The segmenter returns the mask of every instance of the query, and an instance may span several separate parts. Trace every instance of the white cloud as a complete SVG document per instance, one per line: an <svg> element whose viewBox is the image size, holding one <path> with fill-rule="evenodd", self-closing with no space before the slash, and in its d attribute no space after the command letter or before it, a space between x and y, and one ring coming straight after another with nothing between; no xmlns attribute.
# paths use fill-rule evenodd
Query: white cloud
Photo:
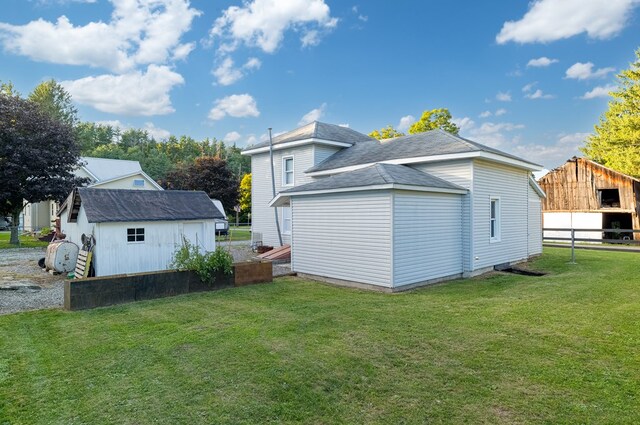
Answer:
<svg viewBox="0 0 640 425"><path fill-rule="evenodd" d="M166 66L149 65L145 73L137 71L121 75L102 75L95 77L88 77L75 80L61 82L62 86L70 93L74 101L91 106L96 109L101 111L115 114L148 116L168 114L174 112L169 95L169 93L173 87L184 83L183 77Z"/></svg>
<svg viewBox="0 0 640 425"><path fill-rule="evenodd" d="M496 39L500 45L511 41L519 43L550 42L571 37L586 32L590 38L599 39L606 39L617 35L626 25L633 9L640 2L637 0L534 0L526 14L518 21L506 21Z"/></svg>
<svg viewBox="0 0 640 425"><path fill-rule="evenodd" d="M241 134L236 131L233 131L228 133L223 137L223 141L227 142L232 143L236 142L242 138Z"/></svg>
<svg viewBox="0 0 640 425"><path fill-rule="evenodd" d="M616 69L611 67L601 68L593 71L594 64L590 62L585 63L577 62L566 70L566 78L573 79L584 80L588 79L605 77L612 72Z"/></svg>
<svg viewBox="0 0 640 425"><path fill-rule="evenodd" d="M261 64L260 60L256 58L251 58L240 68L234 67L234 61L229 57L225 57L220 65L213 71L213 75L216 77L218 84L225 86L233 84L245 76L246 72L260 68Z"/></svg>
<svg viewBox="0 0 640 425"><path fill-rule="evenodd" d="M618 87L614 85L608 85L604 86L598 86L587 92L580 98L585 100L597 98L605 98L610 96L609 92L617 90Z"/></svg>
<svg viewBox="0 0 640 425"><path fill-rule="evenodd" d="M406 116L401 117L398 125L397 126L397 130L401 132L406 132L409 128L416 120L415 116L410 115L406 115Z"/></svg>
<svg viewBox="0 0 640 425"><path fill-rule="evenodd" d="M511 98L511 94L508 92L498 92L496 96L496 100L506 102L508 102L512 100Z"/></svg>
<svg viewBox="0 0 640 425"><path fill-rule="evenodd" d="M320 107L313 109L304 115L298 123L298 126L302 126L310 123L314 121L317 121L323 116L326 109L326 103L323 103Z"/></svg>
<svg viewBox="0 0 640 425"><path fill-rule="evenodd" d="M318 43L323 33L331 30L337 25L338 19L331 17L329 6L322 0L254 0L250 2L244 2L242 7L238 6L231 6L224 11L221 17L216 20L210 31L211 40L219 39L222 43L219 47L219 51L228 52L236 50L240 44L259 48L268 53L274 53L283 41L285 32L291 29L300 33L303 45L313 45Z"/></svg>
<svg viewBox="0 0 640 425"><path fill-rule="evenodd" d="M28 57L35 61L71 65L83 65L105 68L113 72L123 73L129 71L138 65L161 64L173 59L177 60L184 59L195 46L191 44L181 44L180 40L183 34L190 29L192 20L202 12L190 7L188 0L111 0L114 6L110 21L106 23L101 21L91 22L81 26L74 26L66 16L60 16L56 22L47 21L41 18L22 25L13 25L0 22L0 41L8 52Z"/></svg>
<svg viewBox="0 0 640 425"><path fill-rule="evenodd" d="M475 122L471 119L467 117L462 117L464 118L453 118L452 121L455 124L459 127L461 133L464 132L470 131L471 129L475 128Z"/></svg>
<svg viewBox="0 0 640 425"><path fill-rule="evenodd" d="M533 83L529 83L522 87L522 91L526 93L530 92L537 83L538 82L531 82Z"/></svg>
<svg viewBox="0 0 640 425"><path fill-rule="evenodd" d="M155 126L152 122L146 122L143 129L152 137L157 141L166 141L171 135L170 131Z"/></svg>
<svg viewBox="0 0 640 425"><path fill-rule="evenodd" d="M550 94L545 94L542 90L538 89L534 91L536 92L530 92L525 95L525 98L532 99L551 99L556 97Z"/></svg>
<svg viewBox="0 0 640 425"><path fill-rule="evenodd" d="M260 115L255 99L250 94L242 94L238 95L232 95L216 100L214 106L210 111L208 116L210 120L219 120L227 116L236 117L256 117Z"/></svg>
<svg viewBox="0 0 640 425"><path fill-rule="evenodd" d="M346 128L350 128L350 124L348 123L340 123L342 124L338 124L338 126Z"/></svg>
<svg viewBox="0 0 640 425"><path fill-rule="evenodd" d="M556 63L559 61L556 59L552 59L542 56L544 57L541 57L536 59L532 59L527 63L527 67L546 67L554 63Z"/></svg>
<svg viewBox="0 0 640 425"><path fill-rule="evenodd" d="M503 108L502 108L495 111L495 115L496 117L501 116L507 113L507 110Z"/></svg>
<svg viewBox="0 0 640 425"><path fill-rule="evenodd" d="M568 159L574 156L581 156L579 148L583 146L585 139L591 134L578 132L569 134L562 133L556 136L556 140L551 145L533 144L516 144L511 150L512 154L525 158L530 161L543 165L547 168L552 169L562 164Z"/></svg>
<svg viewBox="0 0 640 425"><path fill-rule="evenodd" d="M488 110L486 110L479 114L479 117L482 118L487 118L491 116L492 116L492 112Z"/></svg>

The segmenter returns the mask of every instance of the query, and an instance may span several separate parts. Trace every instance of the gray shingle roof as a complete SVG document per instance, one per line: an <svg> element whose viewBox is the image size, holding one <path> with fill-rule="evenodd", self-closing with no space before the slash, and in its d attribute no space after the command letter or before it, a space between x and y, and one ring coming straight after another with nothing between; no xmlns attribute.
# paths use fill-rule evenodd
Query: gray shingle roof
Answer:
<svg viewBox="0 0 640 425"><path fill-rule="evenodd" d="M139 161L87 157L82 157L81 161L86 169L100 181L110 180L117 177L128 175L142 171Z"/></svg>
<svg viewBox="0 0 640 425"><path fill-rule="evenodd" d="M465 190L464 188L424 172L403 165L387 164L382 164L378 163L358 170L337 174L303 185L292 188L281 192L282 194L323 190L329 190L345 188L373 186L389 184L398 184L442 189L457 190Z"/></svg>
<svg viewBox="0 0 640 425"><path fill-rule="evenodd" d="M396 159L474 152L484 152L493 153L517 160L524 161L520 158L490 147L453 135L442 130L438 129L427 132L399 137L379 142L373 141L357 144L349 148L344 149L336 153L321 163L305 171L308 172L323 171L356 165L372 163Z"/></svg>
<svg viewBox="0 0 640 425"><path fill-rule="evenodd" d="M178 191L168 190L164 191L78 188L78 192L89 222L94 223L110 222L163 221L213 219L224 218L204 191Z"/></svg>
<svg viewBox="0 0 640 425"><path fill-rule="evenodd" d="M273 145L277 144L302 140L313 138L331 141L354 144L359 142L376 140L368 136L346 127L314 121L308 124L288 132L279 135L273 138ZM269 142L267 141L248 147L247 150L250 150L269 146Z"/></svg>

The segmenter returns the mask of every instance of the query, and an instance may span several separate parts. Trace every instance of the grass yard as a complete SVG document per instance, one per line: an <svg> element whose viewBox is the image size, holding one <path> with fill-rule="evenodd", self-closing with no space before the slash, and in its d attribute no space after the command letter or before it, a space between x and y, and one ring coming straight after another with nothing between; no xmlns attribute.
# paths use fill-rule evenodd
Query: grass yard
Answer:
<svg viewBox="0 0 640 425"><path fill-rule="evenodd" d="M250 226L230 226L228 236L220 236L215 239L218 241L225 241L229 240L234 241L246 241L251 240L251 230Z"/></svg>
<svg viewBox="0 0 640 425"><path fill-rule="evenodd" d="M189 423L381 423L510 423L640 423L640 287L638 254L579 250L577 265L568 265L569 249L549 249L530 268L551 272L543 277L496 274L393 295L331 287L294 278L280 278L274 283L79 312L45 311L0 316L0 423L72 424L77 423Z"/></svg>
<svg viewBox="0 0 640 425"><path fill-rule="evenodd" d="M43 242L34 237L28 236L20 236L20 246L13 245L9 243L10 237L10 231L0 231L0 249L5 249L23 247L46 247L48 244L48 242Z"/></svg>

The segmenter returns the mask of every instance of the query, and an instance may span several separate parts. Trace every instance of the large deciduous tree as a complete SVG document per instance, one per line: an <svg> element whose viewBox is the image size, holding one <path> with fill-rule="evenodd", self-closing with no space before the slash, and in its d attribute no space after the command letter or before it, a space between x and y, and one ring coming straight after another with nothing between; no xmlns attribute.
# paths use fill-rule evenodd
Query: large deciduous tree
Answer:
<svg viewBox="0 0 640 425"><path fill-rule="evenodd" d="M453 134L458 134L459 128L456 124L452 122L452 116L447 108L441 108L424 111L420 119L411 125L408 131L411 134L415 134L432 130L439 128Z"/></svg>
<svg viewBox="0 0 640 425"><path fill-rule="evenodd" d="M252 174L247 172L243 177L240 183L239 194L239 203L242 213L251 213L251 203L252 181Z"/></svg>
<svg viewBox="0 0 640 425"><path fill-rule="evenodd" d="M608 109L600 118L599 124L595 125L595 133L588 138L585 147L581 149L585 155L591 159L606 166L626 174L636 177L640 177L640 49L635 52L636 58L635 62L631 63L629 68L620 72L617 77L618 81L618 88L610 93L613 99L609 102Z"/></svg>
<svg viewBox="0 0 640 425"><path fill-rule="evenodd" d="M12 217L11 243L18 244L17 225L25 200L32 203L48 200L62 200L77 185L84 182L74 175L73 171L79 161L79 149L74 140L73 129L69 123L55 119L33 102L2 92L0 96L0 215Z"/></svg>
<svg viewBox="0 0 640 425"><path fill-rule="evenodd" d="M406 135L403 133L398 131L390 125L379 130L375 130L368 134L369 136L374 138L378 140L381 140L393 138Z"/></svg>
<svg viewBox="0 0 640 425"><path fill-rule="evenodd" d="M237 204L238 196L238 180L228 168L226 162L218 157L208 156L203 156L195 159L194 164L184 165L169 173L166 179L162 183L165 188L171 190L201 190L207 193L209 197L217 199L221 201L227 212L233 211L233 207Z"/></svg>

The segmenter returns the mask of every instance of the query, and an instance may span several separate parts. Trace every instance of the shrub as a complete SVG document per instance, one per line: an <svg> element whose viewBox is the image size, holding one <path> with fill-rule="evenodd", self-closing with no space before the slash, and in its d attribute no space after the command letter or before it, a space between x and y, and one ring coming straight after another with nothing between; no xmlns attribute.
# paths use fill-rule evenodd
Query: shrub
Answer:
<svg viewBox="0 0 640 425"><path fill-rule="evenodd" d="M202 254L198 246L194 245L185 239L182 245L174 251L170 267L180 270L191 270L195 272L203 282L214 282L217 271L230 276L233 272L232 263L233 265L233 258L230 253L226 251L221 247L217 247L215 251Z"/></svg>
<svg viewBox="0 0 640 425"><path fill-rule="evenodd" d="M42 227L40 230L40 235L42 236L46 236L52 233L52 232L51 228L47 227Z"/></svg>

